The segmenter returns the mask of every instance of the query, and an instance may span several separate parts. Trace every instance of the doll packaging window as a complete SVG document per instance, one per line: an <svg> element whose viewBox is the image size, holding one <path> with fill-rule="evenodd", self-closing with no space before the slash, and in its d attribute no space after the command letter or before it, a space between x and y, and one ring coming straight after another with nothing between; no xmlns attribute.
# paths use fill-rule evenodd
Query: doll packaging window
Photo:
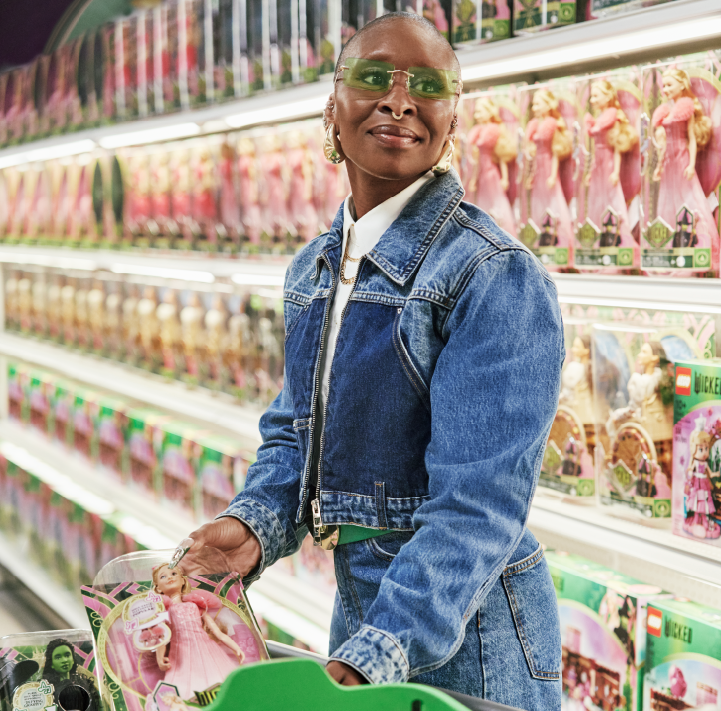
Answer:
<svg viewBox="0 0 721 711"><path fill-rule="evenodd" d="M558 599L562 644L562 677L563 699L561 708L566 710L602 708L612 710L639 711L644 676L646 611L649 603L668 596L659 588L618 573L579 556L559 551L547 551L546 556Z"/></svg>
<svg viewBox="0 0 721 711"><path fill-rule="evenodd" d="M82 587L82 595L95 637L101 687L111 711L127 711L145 709L168 710L207 706L214 699L218 688L227 676L242 665L268 659L268 654L237 574L231 573L196 577L183 574L182 567L168 568L172 553L148 552L117 559L100 571L92 587Z"/></svg>
<svg viewBox="0 0 721 711"><path fill-rule="evenodd" d="M673 466L674 488L672 511L674 534L716 545L721 547L721 430L721 359L704 361L677 362L675 370Z"/></svg>
<svg viewBox="0 0 721 711"><path fill-rule="evenodd" d="M562 370L559 406L552 425L542 463L539 484L546 492L553 492L578 502L591 503L595 501L595 471L594 467L595 427L596 419L594 405L591 360L591 325L587 322L566 317L564 324L566 347L566 359Z"/></svg>
<svg viewBox="0 0 721 711"><path fill-rule="evenodd" d="M561 271L573 265L574 240L573 219L578 178L573 153L573 136L581 116L574 84L569 79L550 84L521 87L518 91L518 96L523 136L520 153L522 170L519 180L517 203L518 238L539 258L549 271Z"/></svg>
<svg viewBox="0 0 721 711"><path fill-rule="evenodd" d="M710 52L702 55L694 55L672 62L647 66L643 75L645 114L649 119L644 170L643 195L644 220L641 238L641 265L644 270L682 276L702 276L718 272L719 248L718 213L719 184L721 180L721 53Z"/></svg>
<svg viewBox="0 0 721 711"><path fill-rule="evenodd" d="M674 362L701 357L703 353L699 340L688 327L662 327L649 323L626 323L595 324L593 330L593 371L596 413L596 460L600 503L619 515L632 515L648 521L669 522L671 517Z"/></svg>
<svg viewBox="0 0 721 711"><path fill-rule="evenodd" d="M454 0L452 8L452 41L454 48L471 47L483 43L505 39L511 36L511 9L509 0Z"/></svg>
<svg viewBox="0 0 721 711"><path fill-rule="evenodd" d="M53 631L11 635L0 638L0 710L5 711L102 711L102 705L95 675L95 659L92 632L84 630L58 630Z"/></svg>
<svg viewBox="0 0 721 711"><path fill-rule="evenodd" d="M469 201L481 208L495 220L500 227L513 236L517 235L517 222L514 207L518 199L518 144L521 121L519 105L514 87L500 87L487 91L465 94L458 108L459 125L457 130L456 155L456 166L465 187Z"/></svg>
<svg viewBox="0 0 721 711"><path fill-rule="evenodd" d="M646 642L646 672L643 695L643 711L653 711L657 709L717 709L721 691L721 610L678 599L668 599L649 602L648 608Z"/></svg>
<svg viewBox="0 0 721 711"><path fill-rule="evenodd" d="M641 74L634 68L623 71L587 77L577 82L578 101L584 115L579 117L577 141L581 142L577 154L577 218L575 222L574 266L580 270L622 274L640 265L638 241L640 225L641 161L639 134L641 129L642 103Z"/></svg>

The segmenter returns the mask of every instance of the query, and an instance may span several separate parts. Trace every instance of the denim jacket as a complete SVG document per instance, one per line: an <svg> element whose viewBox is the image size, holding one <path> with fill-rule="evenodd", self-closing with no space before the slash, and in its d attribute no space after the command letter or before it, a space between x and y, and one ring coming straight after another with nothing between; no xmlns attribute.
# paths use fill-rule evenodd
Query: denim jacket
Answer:
<svg viewBox="0 0 721 711"><path fill-rule="evenodd" d="M561 318L555 286L546 270L525 247L502 231L488 215L467 202L457 174L452 170L422 188L359 265L358 279L342 320L333 361L320 454L319 498L323 524L345 524L415 531L386 571L379 593L358 633L336 650L333 658L348 661L374 682L397 682L443 665L461 645L466 625L522 540L549 430L557 407L564 350ZM343 212L341 207L329 232L314 239L295 257L286 274L284 290L286 371L283 390L259 420L263 441L243 489L224 514L242 519L260 540L262 560L249 582L280 558L296 551L308 528L303 524L308 508L314 410L319 382L320 349L341 260Z"/></svg>

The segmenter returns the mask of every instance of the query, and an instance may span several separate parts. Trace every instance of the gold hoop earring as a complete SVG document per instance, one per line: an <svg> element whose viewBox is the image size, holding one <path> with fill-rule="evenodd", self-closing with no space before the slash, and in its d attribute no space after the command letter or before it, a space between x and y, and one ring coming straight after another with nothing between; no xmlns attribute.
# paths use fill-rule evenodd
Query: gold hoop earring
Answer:
<svg viewBox="0 0 721 711"><path fill-rule="evenodd" d="M455 144L455 135L448 136L446 147L438 163L431 168L432 171L436 176L444 174L448 172L452 166L452 161Z"/></svg>
<svg viewBox="0 0 721 711"><path fill-rule="evenodd" d="M329 123L326 132L323 147L324 155L329 162L336 165L341 163L345 160L338 152L333 141L334 125L333 123Z"/></svg>

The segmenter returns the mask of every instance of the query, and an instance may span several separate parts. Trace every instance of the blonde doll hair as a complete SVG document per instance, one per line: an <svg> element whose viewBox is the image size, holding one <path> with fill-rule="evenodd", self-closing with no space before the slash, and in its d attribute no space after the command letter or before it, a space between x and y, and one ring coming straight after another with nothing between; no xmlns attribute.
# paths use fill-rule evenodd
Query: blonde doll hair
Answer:
<svg viewBox="0 0 721 711"><path fill-rule="evenodd" d="M572 137L559 110L559 101L551 91L547 89L539 89L535 94L541 96L550 108L549 115L558 121L559 125L554 134L552 142L552 153L560 160L567 158L572 154Z"/></svg>
<svg viewBox="0 0 721 711"><path fill-rule="evenodd" d="M490 122L501 125L501 132L494 148L494 157L496 162L503 162L507 163L515 160L517 153L517 146L510 136L503 123L498 105L489 97L482 97L476 100L474 114L480 105L487 110L490 116Z"/></svg>
<svg viewBox="0 0 721 711"><path fill-rule="evenodd" d="M620 105L616 90L612 84L606 80L600 80L593 83L600 88L609 99L610 106L617 110L617 119L613 126L609 132L608 137L609 144L615 149L622 153L629 151L638 141L638 135L633 126L632 127Z"/></svg>
<svg viewBox="0 0 721 711"><path fill-rule="evenodd" d="M690 436L690 448L692 459L695 455L697 446L701 444L711 444L711 437L710 433L704 430L694 429Z"/></svg>
<svg viewBox="0 0 721 711"><path fill-rule="evenodd" d="M678 69L667 69L663 74L663 78L671 77L680 82L684 86L681 96L691 98L694 106L694 132L696 139L697 145L701 148L705 147L711 138L712 128L711 118L705 115L700 102L692 90L689 76L685 71Z"/></svg>

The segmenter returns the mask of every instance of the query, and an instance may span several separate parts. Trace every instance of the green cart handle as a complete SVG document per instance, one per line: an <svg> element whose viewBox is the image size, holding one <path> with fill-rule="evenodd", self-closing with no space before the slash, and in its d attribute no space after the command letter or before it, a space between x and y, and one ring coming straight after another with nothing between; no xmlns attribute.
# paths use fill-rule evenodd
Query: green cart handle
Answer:
<svg viewBox="0 0 721 711"><path fill-rule="evenodd" d="M466 711L470 708L476 711L512 711L509 707L461 695L453 695L469 703L464 703L441 690L430 686L410 683L381 685L341 686L329 677L321 664L327 659L276 643L269 643L269 650L276 659L272 662L252 664L241 668L231 674L221 687L216 698L206 711Z"/></svg>

